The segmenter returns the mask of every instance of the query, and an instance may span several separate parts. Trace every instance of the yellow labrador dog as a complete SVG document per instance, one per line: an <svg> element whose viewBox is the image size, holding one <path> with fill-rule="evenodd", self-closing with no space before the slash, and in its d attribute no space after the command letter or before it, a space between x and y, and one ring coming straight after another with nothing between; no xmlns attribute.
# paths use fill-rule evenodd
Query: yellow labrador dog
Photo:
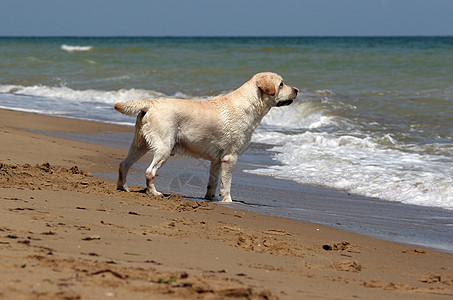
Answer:
<svg viewBox="0 0 453 300"><path fill-rule="evenodd" d="M186 154L199 158L203 158L211 161L209 180L205 199L214 200L220 174L221 183L220 192L221 200L225 202L232 202L230 191L233 171L239 155L245 150L249 143L253 132L261 120L272 107L290 105L296 97L298 90L285 84L278 74L266 72L254 75L251 79L236 90L224 96L219 96L200 101L177 99L137 100L124 103L116 103L114 107L118 111L127 115L133 115L138 114L135 127L135 135L126 159L120 163L117 189L129 191L125 181L129 168L146 153L151 149L154 154L152 162L146 172L146 193L153 195L163 195L155 189L153 182L157 172L173 153Z"/></svg>

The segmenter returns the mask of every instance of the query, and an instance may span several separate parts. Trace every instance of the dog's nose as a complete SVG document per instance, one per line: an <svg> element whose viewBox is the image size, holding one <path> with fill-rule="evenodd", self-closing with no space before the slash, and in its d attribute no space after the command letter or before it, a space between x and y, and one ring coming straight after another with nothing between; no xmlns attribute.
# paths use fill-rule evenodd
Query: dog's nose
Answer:
<svg viewBox="0 0 453 300"><path fill-rule="evenodd" d="M297 95L299 91L300 90L294 87L293 88L293 89L296 95Z"/></svg>

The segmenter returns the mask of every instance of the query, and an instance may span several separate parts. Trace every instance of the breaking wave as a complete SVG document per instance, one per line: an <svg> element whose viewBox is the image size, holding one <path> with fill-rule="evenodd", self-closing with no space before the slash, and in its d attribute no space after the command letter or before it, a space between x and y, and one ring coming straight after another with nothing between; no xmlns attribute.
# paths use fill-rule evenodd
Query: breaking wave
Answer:
<svg viewBox="0 0 453 300"><path fill-rule="evenodd" d="M85 51L89 51L93 49L93 47L91 46L74 46L63 44L62 46L61 44L61 49L68 52Z"/></svg>

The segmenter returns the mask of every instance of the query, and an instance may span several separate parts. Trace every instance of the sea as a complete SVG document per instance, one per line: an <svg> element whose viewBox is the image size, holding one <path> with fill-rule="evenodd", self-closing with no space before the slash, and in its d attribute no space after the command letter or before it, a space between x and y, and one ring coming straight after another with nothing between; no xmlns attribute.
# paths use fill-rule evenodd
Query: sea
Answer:
<svg viewBox="0 0 453 300"><path fill-rule="evenodd" d="M288 85L297 87L300 91L294 103L290 106L271 109L253 135L252 142L267 145L266 150L275 163L259 165L243 171L306 184L324 187L366 197L376 198L388 203L439 209L451 213L453 209L453 37L423 37L0 37L0 107L35 113L133 126L135 119L117 113L113 108L114 103L122 101L168 97L184 98L196 101L231 92L258 72L269 71L280 74ZM453 232L453 221L445 225Z"/></svg>

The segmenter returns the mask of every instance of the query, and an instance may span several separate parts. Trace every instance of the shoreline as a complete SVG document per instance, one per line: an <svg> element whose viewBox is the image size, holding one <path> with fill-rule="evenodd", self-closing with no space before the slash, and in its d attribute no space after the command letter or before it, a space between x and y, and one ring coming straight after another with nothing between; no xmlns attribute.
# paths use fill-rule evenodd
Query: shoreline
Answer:
<svg viewBox="0 0 453 300"><path fill-rule="evenodd" d="M316 224L259 214L215 204L190 200L175 194L164 198L147 196L139 192L127 193L114 191L114 181L93 176L98 173L116 173L117 164L126 154L124 149L40 134L35 130L79 133L132 132L132 129L116 125L45 116L0 109L2 173L0 189L2 220L0 226L0 254L1 258L0 296L7 298L49 296L60 298L70 296L106 298L113 296L137 298L153 295L166 299L198 298L202 295L220 298L269 299L294 299L305 297L333 299L356 297L370 299L386 297L404 299L447 299L453 295L453 254L377 239ZM251 190L246 192L252 198L257 195Z"/></svg>
<svg viewBox="0 0 453 300"><path fill-rule="evenodd" d="M453 253L453 237L448 229L453 220L453 212L445 209L412 205L372 198L322 186L316 186L254 173L248 171L277 164L268 151L272 146L265 144L251 143L248 149L240 157L234 173L232 194L235 201L227 206L262 214L310 222L377 238ZM209 168L209 162L201 159L183 158L177 156L168 160L159 173L156 183L157 187L166 193L179 194L194 200L203 201ZM132 132L71 133L37 130L36 133L106 146L123 148L126 154L133 136ZM144 183L144 172L152 160L149 155L136 163L130 173L128 183L141 187ZM113 180L118 177L116 171L112 173L98 171L97 176Z"/></svg>

